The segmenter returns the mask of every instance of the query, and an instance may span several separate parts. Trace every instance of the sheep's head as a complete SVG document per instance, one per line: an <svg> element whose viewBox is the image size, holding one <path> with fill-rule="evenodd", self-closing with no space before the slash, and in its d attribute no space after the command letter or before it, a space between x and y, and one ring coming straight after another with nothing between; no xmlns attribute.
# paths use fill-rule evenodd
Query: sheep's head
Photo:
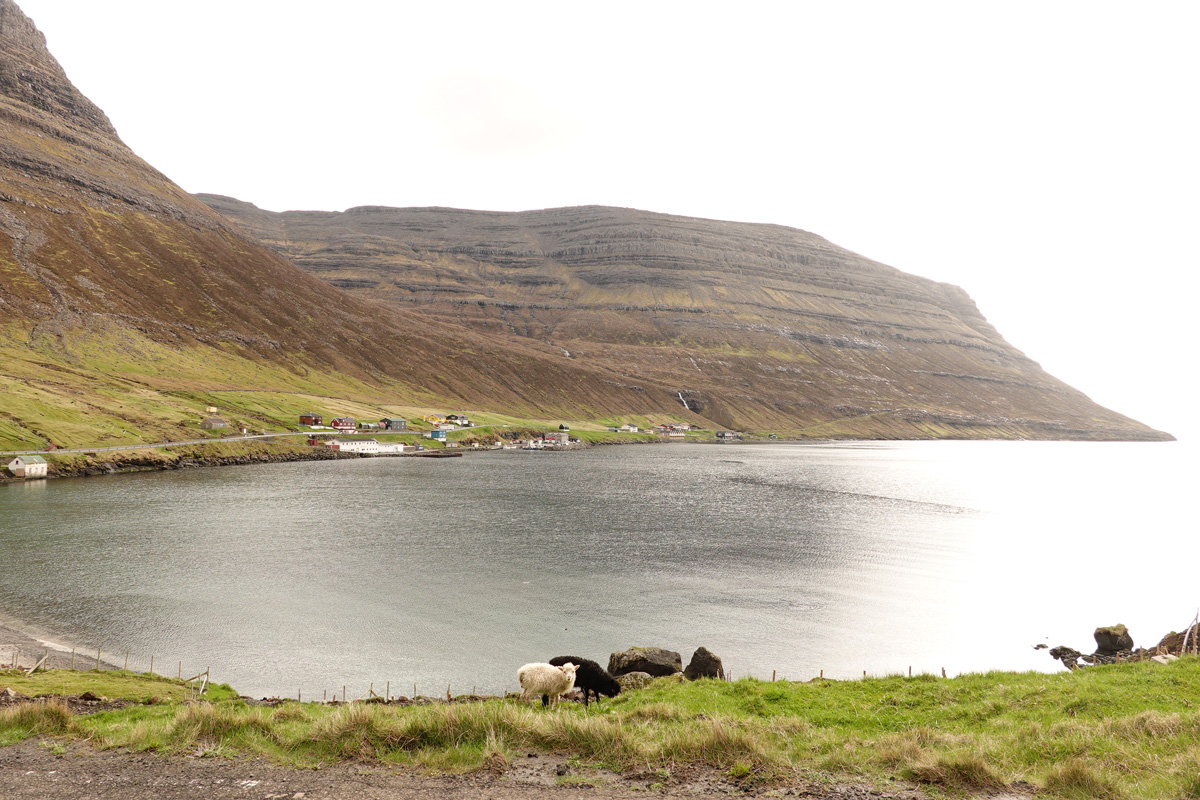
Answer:
<svg viewBox="0 0 1200 800"><path fill-rule="evenodd" d="M576 675L577 665L571 663L567 663L559 667L563 672L564 674L573 679Z"/></svg>

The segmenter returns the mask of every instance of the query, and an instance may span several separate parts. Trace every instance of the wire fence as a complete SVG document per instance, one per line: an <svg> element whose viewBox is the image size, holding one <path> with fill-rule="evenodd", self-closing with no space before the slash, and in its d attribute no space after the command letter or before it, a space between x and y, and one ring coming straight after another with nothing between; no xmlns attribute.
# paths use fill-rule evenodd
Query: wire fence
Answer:
<svg viewBox="0 0 1200 800"><path fill-rule="evenodd" d="M81 670L106 670L132 674L139 673L155 675L155 655L149 656L149 668L143 671L130 669L131 650L123 654L122 666L116 665L122 654L106 654L111 660L106 660L101 648L97 648L93 657L90 650L85 653L74 648L68 653L64 650L42 646L34 646L27 643L0 644L0 670L10 670L23 672L28 676L40 670L60 669ZM184 679L183 661L177 661L177 682L188 687L190 695L198 697L206 694L210 681L210 670L207 666L204 671ZM164 665L160 660L159 667Z"/></svg>

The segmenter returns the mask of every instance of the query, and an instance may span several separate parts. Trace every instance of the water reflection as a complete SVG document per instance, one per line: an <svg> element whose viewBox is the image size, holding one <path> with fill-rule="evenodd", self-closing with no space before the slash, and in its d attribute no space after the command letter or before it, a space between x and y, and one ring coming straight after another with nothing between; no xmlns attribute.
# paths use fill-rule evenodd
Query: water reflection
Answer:
<svg viewBox="0 0 1200 800"><path fill-rule="evenodd" d="M831 676L916 669L1054 668L1029 646L1046 636L1085 646L1092 627L1121 621L1145 639L1186 623L1197 600L1177 585L1153 597L1086 591L1099 576L1133 576L1167 559L1196 555L1182 524L1181 444L1119 445L950 442L924 443L599 448L572 455L503 452L450 460L372 459L120 476L0 487L0 608L91 648L99 645L196 665L254 695L309 693L358 681L497 691L513 687L512 671L521 663L570 651L604 661L610 651L637 644L664 645L684 652L707 645L734 671L808 679L822 669ZM1088 602L1064 599L1071 585L1083 586Z"/></svg>

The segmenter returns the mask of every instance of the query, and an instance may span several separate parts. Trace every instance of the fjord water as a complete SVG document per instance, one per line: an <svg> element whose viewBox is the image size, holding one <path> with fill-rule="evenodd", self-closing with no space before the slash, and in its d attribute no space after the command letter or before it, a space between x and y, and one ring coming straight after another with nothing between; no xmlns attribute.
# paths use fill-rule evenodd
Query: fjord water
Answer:
<svg viewBox="0 0 1200 800"><path fill-rule="evenodd" d="M520 664L569 653L605 663L610 652L635 645L663 646L688 656L701 644L721 656L731 673L800 680L893 673L1058 668L1037 642L1091 651L1094 627L1124 622L1141 645L1188 624L1200 599L1188 576L1199 552L1185 478L1195 473L1180 443L927 442L625 446L569 453L491 452L453 459L378 458L124 475L0 486L0 611L55 636L146 669L153 653L158 673L211 671L246 694L318 697L346 686L353 697L390 682L393 694L516 690L515 671Z"/></svg>

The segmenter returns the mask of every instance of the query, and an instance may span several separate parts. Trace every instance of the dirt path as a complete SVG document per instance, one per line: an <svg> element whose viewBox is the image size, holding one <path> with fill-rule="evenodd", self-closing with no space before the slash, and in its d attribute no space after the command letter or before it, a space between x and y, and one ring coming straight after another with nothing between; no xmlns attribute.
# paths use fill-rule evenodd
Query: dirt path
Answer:
<svg viewBox="0 0 1200 800"><path fill-rule="evenodd" d="M612 800L645 800L648 796L668 800L736 795L796 796L823 800L923 800L927 796L910 789L882 792L865 787L794 784L747 792L716 774L693 772L675 776L661 789L662 776L649 774L625 776L568 768L563 758L547 755L522 758L510 765L494 765L493 770L452 777L424 777L376 766L341 764L316 770L289 769L262 761L212 757L167 756L96 750L86 744L29 741L0 749L0 798L7 800L182 800L412 800ZM597 786L570 785L579 780L592 780Z"/></svg>

